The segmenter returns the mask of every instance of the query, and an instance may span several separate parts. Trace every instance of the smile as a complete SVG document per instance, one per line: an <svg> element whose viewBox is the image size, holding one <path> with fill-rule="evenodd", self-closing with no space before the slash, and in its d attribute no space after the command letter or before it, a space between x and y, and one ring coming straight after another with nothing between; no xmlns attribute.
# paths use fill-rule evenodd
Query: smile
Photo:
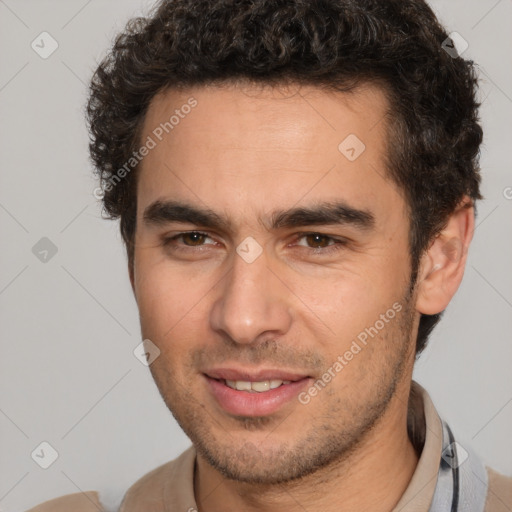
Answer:
<svg viewBox="0 0 512 512"><path fill-rule="evenodd" d="M251 417L265 416L277 413L285 407L289 407L298 402L298 394L304 390L312 379L303 375L299 375L275 370L250 373L223 369L224 370L209 371L204 376L209 394L224 413L236 416Z"/></svg>

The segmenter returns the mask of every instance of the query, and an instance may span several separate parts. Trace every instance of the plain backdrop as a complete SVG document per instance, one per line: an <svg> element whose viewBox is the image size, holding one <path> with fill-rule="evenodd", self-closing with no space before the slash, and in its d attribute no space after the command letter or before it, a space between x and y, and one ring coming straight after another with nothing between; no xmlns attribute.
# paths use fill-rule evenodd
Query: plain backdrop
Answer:
<svg viewBox="0 0 512 512"><path fill-rule="evenodd" d="M82 490L125 489L143 474L178 455L190 444L162 401L148 369L132 353L141 341L137 309L129 284L126 261L117 223L102 219L100 205L92 194L96 185L87 151L88 136L83 113L89 78L113 38L130 17L146 12L153 2L138 0L0 0L0 166L0 220L1 236L0 267L0 355L0 511L21 511L50 498ZM477 61L483 81L481 114L485 135L481 158L484 200L479 205L476 231L463 283L416 367L415 378L428 390L438 410L461 440L472 445L487 465L512 476L512 342L512 200L511 145L512 89L511 42L512 0L450 0L431 3L449 31L456 31L470 44L464 55ZM59 46L46 60L31 47L47 31ZM35 461L44 441L55 449L59 458L46 470ZM40 260L39 247L49 250L46 262ZM45 52L54 44L46 35Z"/></svg>

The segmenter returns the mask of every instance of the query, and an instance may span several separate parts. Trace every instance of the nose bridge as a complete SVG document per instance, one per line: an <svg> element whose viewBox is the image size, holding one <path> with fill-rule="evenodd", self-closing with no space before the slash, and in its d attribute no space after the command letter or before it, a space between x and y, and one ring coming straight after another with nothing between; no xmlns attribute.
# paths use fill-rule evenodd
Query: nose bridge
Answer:
<svg viewBox="0 0 512 512"><path fill-rule="evenodd" d="M265 252L261 252L254 260L249 254L255 249L249 245L241 243L232 259L232 265L222 281L218 289L218 296L212 308L210 321L212 329L216 331L224 331L235 343L246 344L255 342L262 333L269 331L282 334L290 328L290 317L286 289L270 269L270 262Z"/></svg>

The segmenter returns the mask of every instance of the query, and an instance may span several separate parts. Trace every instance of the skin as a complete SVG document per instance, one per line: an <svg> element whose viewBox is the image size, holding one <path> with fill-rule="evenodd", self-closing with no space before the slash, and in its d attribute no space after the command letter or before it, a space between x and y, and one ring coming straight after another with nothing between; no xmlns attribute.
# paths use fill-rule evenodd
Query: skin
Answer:
<svg viewBox="0 0 512 512"><path fill-rule="evenodd" d="M418 284L410 296L409 215L405 199L385 172L387 99L379 89L365 85L352 93L328 92L309 86L256 87L226 84L162 92L152 100L141 133L142 142L192 96L198 103L146 156L138 169L136 245L130 277L139 309L143 337L151 340L162 353L149 367L164 401L198 450L194 488L198 508L205 512L227 511L392 510L408 485L419 459L407 435L407 401L411 384L416 336L420 314L443 311L460 284L473 228L473 208L458 208L421 260ZM397 303L402 308L327 385L305 405L295 398L270 415L240 417L225 412L215 400L204 377L205 370L217 365L247 370L278 368L310 376L310 386L349 349L355 338ZM370 230L350 225L315 225L271 230L268 224L271 212L340 198L354 208L370 211L376 220ZM145 223L144 211L157 200L177 200L212 210L233 223L229 230L211 230L190 222ZM337 148L349 134L355 134L367 147L352 163ZM260 256L249 264L235 250L250 235L263 248ZM338 251L322 253L333 241L299 236L304 230L347 241ZM184 236L165 246L164 239L193 230L207 232L207 236Z"/></svg>

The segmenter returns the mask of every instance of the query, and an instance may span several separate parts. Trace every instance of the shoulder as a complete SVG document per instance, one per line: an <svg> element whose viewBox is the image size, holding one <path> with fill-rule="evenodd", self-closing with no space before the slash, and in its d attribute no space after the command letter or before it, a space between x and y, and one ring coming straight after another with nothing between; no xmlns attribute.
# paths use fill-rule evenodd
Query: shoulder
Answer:
<svg viewBox="0 0 512 512"><path fill-rule="evenodd" d="M97 512L102 509L97 492L95 491L89 491L87 492L83 492L71 494L47 501L27 511L28 512L68 512L71 510L74 512Z"/></svg>
<svg viewBox="0 0 512 512"><path fill-rule="evenodd" d="M174 506L178 509L182 502L188 504L194 502L193 478L195 459L195 448L191 446L175 459L160 466L147 473L133 484L127 491L120 510L124 512L133 512L143 510L151 510L151 512L160 512L166 510L165 500L172 496ZM189 509L190 505L185 508L181 507L185 511Z"/></svg>
<svg viewBox="0 0 512 512"><path fill-rule="evenodd" d="M485 512L507 512L512 510L512 478L499 473L488 467L487 466L488 482L488 488L485 508Z"/></svg>
<svg viewBox="0 0 512 512"><path fill-rule="evenodd" d="M194 502L193 485L193 475L195 459L195 448L191 446L177 458L160 466L145 474L134 483L126 492L122 501L120 511L129 512L143 510L149 510L150 504L152 512L165 511L164 492L188 503ZM104 512L107 503L105 494L95 491L88 491L64 496L45 502L25 512ZM191 508L187 506L184 510Z"/></svg>

